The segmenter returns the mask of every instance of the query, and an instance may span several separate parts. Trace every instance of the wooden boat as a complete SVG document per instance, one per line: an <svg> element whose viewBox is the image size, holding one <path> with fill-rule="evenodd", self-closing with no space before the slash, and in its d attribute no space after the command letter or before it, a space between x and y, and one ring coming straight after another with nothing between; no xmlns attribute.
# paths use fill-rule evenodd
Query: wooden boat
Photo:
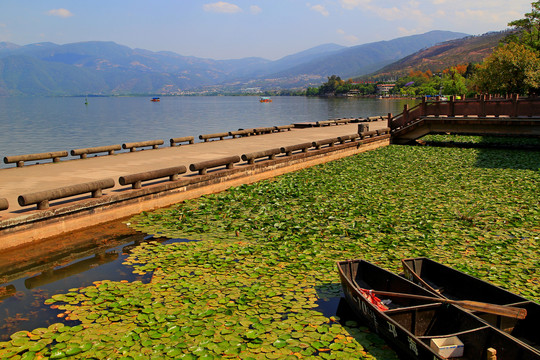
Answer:
<svg viewBox="0 0 540 360"><path fill-rule="evenodd" d="M402 259L404 273L407 278L428 290L437 296L455 300L465 299L470 300L523 308L527 310L527 317L521 320L482 312L473 313L491 325L507 333L531 347L540 354L540 304L515 294L489 283L434 261L427 258Z"/></svg>
<svg viewBox="0 0 540 360"><path fill-rule="evenodd" d="M160 102L160 98L159 97L155 97L150 100L153 102Z"/></svg>
<svg viewBox="0 0 540 360"><path fill-rule="evenodd" d="M432 293L400 276L394 274L364 260L348 260L338 262L338 268L345 297L353 312L367 323L371 329L383 337L401 354L413 359L432 360L447 358L444 351L458 351L452 355L457 359L478 360L491 359L508 359L517 360L540 359L540 355L503 332L496 329L472 314L456 306L446 303L436 302L447 300L434 297ZM393 293L394 295L376 295L381 292ZM417 298L424 296L431 300ZM400 295L408 295L413 298L404 297ZM445 342L453 343L445 346Z"/></svg>
<svg viewBox="0 0 540 360"><path fill-rule="evenodd" d="M267 103L272 102L272 99L269 97L261 97L259 101L262 103Z"/></svg>

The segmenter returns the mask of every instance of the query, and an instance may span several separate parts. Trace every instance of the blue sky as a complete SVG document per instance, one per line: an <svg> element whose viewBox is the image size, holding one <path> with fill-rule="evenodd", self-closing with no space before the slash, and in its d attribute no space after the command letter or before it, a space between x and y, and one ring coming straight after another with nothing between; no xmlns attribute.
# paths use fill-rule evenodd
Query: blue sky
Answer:
<svg viewBox="0 0 540 360"><path fill-rule="evenodd" d="M322 44L329 43L351 46L426 32L432 30L449 30L476 35L491 31L504 30L509 21L521 18L531 10L531 0L293 0L235 0L225 1L161 0L157 1L139 0L45 0L0 0L0 41L12 42L20 45L48 41L60 44L92 40L111 41L134 48L140 48L156 51L172 51L182 55L221 59L231 59L251 56L276 59Z"/></svg>

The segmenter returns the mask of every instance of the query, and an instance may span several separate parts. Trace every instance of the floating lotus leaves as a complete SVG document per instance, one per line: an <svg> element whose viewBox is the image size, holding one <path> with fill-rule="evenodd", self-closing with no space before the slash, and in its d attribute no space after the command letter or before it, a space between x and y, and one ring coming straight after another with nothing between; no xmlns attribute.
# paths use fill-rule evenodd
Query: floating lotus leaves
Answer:
<svg viewBox="0 0 540 360"><path fill-rule="evenodd" d="M136 273L152 273L151 283L100 281L90 286L54 296L46 301L82 324L72 327L56 324L29 332L16 332L8 342L0 343L0 356L95 358L268 359L329 358L398 359L378 336L371 333L346 312L335 318L335 307L342 296L334 261L350 258L364 258L397 271L400 258L425 255L534 299L540 299L538 251L540 229L538 153L530 152L424 147L389 146L385 148L249 185L244 185L151 213L143 213L130 220L133 227L146 233L198 240L167 245L151 242L134 249L126 263Z"/></svg>

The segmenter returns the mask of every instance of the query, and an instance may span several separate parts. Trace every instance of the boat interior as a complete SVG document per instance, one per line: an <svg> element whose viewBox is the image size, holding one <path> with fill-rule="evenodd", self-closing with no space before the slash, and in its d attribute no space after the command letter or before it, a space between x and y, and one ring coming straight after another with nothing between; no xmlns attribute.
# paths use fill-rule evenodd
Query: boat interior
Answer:
<svg viewBox="0 0 540 360"><path fill-rule="evenodd" d="M540 355L535 353L532 349L523 346L502 332L497 330L469 312L450 304L438 303L429 300L394 297L377 296L384 302L390 300L389 309L381 312L401 328L413 335L429 347L432 339L450 338L456 335L464 345L464 356L452 359L488 359L488 350L496 349L498 359L540 359ZM340 270L350 281L351 291L355 291L357 296L363 296L358 288L389 292L413 294L433 297L434 295L426 290L399 276L364 261L350 261L339 263ZM501 321L501 326L513 326L515 331L519 329L518 325L506 319ZM502 318L496 315L492 316Z"/></svg>
<svg viewBox="0 0 540 360"><path fill-rule="evenodd" d="M477 316L493 326L507 333L540 351L540 332L538 328L540 321L540 305L508 291L426 258L403 259L404 270L414 271L420 278L424 282L436 293L453 300L469 300L525 308L527 312L527 317L521 320L483 312L472 312Z"/></svg>

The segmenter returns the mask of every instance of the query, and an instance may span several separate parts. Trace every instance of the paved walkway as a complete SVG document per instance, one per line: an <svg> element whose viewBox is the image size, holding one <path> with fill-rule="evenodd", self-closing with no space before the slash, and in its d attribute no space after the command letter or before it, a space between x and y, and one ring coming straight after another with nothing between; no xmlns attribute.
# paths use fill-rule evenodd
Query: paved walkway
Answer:
<svg viewBox="0 0 540 360"><path fill-rule="evenodd" d="M341 125L301 129L294 129L284 132L202 143L198 143L176 147L164 147L154 150L147 150L130 153L121 153L111 156L103 156L93 157L81 160L67 160L57 163L53 163L49 160L43 164L0 169L0 198L6 198L9 203L9 209L0 212L0 217L5 219L14 215L13 213L21 210L17 200L19 195L71 185L106 178L113 178L116 184L115 189L120 187L118 183L118 178L125 175L175 166L184 165L189 169L189 164L197 162L258 151L356 133L358 128L358 124ZM386 127L386 122L380 121L369 123L370 131ZM30 210L35 210L35 205L24 208Z"/></svg>

